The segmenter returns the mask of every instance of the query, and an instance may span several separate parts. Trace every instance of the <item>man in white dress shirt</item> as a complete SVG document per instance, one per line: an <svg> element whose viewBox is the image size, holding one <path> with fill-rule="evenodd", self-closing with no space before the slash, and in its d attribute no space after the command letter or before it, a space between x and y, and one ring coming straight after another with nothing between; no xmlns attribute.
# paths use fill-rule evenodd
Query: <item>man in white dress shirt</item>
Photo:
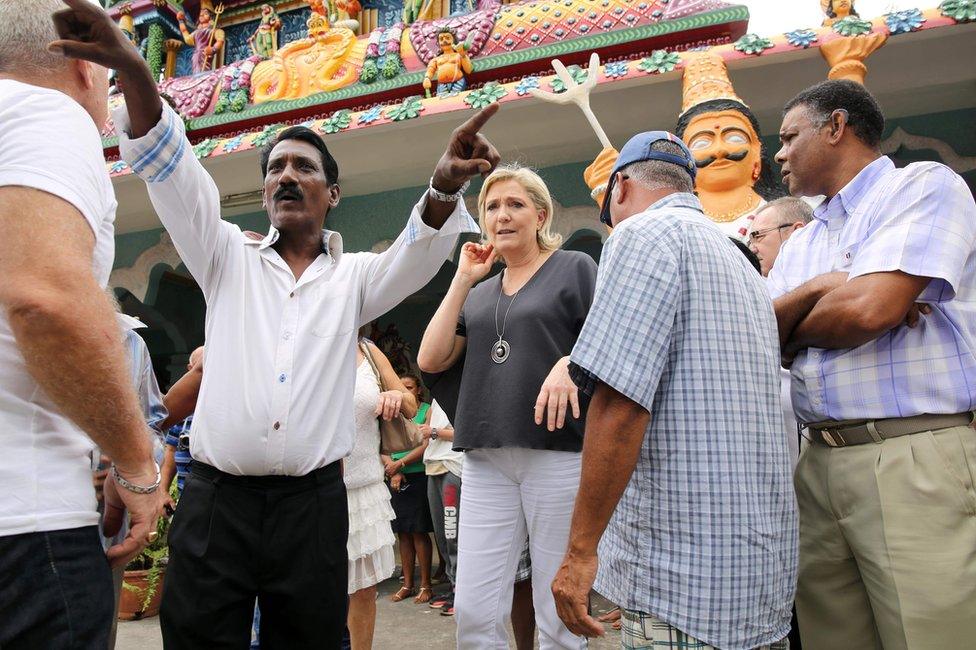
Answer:
<svg viewBox="0 0 976 650"><path fill-rule="evenodd" d="M44 51L54 32L49 15L60 4L51 0L3 0L0 4L0 426L0 646L5 650L28 648L106 648L113 611L111 572L97 530L98 516L91 472L93 441L112 458L123 485L147 489L114 491L105 498L116 506L119 496L129 509L132 525L123 543L107 550L112 564L121 566L147 542L159 513L158 473L152 462L149 436L128 372L115 315L103 289L112 267L116 202L101 149L98 128L107 119L107 70L86 61L68 61Z"/></svg>
<svg viewBox="0 0 976 650"><path fill-rule="evenodd" d="M301 126L284 130L263 156L264 202L272 225L263 241L250 241L237 226L221 220L218 188L193 155L178 116L161 103L146 64L102 10L81 0L68 0L59 46L67 56L93 60L120 72L128 109L115 115L122 156L147 183L151 200L190 272L200 284L206 299L207 370L201 388L191 442L194 465L170 533L170 561L160 619L167 648L246 647L255 596L262 610L261 646L275 648L339 648L345 620L347 511L339 460L350 452L354 440L353 393L357 328L384 313L429 282L454 250L459 234L478 230L460 198L471 176L489 172L499 159L496 150L477 132L498 107L485 109L455 131L431 178L431 186L413 209L404 231L384 254L344 253L340 234L322 229L328 212L339 204L338 166L317 134Z"/></svg>

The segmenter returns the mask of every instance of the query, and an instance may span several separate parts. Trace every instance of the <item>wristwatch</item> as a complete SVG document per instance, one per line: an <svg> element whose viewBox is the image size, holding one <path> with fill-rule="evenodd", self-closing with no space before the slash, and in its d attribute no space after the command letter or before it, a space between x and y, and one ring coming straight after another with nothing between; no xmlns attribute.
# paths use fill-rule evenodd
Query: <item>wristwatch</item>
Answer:
<svg viewBox="0 0 976 650"><path fill-rule="evenodd" d="M431 431L430 437L433 441L434 440L438 438L438 429L436 428L432 428Z"/></svg>
<svg viewBox="0 0 976 650"><path fill-rule="evenodd" d="M465 181L463 185L453 194L443 192L435 188L433 184L433 177L431 177L428 190L428 194L433 198L439 201L446 202L455 202L460 200L470 185L470 180Z"/></svg>

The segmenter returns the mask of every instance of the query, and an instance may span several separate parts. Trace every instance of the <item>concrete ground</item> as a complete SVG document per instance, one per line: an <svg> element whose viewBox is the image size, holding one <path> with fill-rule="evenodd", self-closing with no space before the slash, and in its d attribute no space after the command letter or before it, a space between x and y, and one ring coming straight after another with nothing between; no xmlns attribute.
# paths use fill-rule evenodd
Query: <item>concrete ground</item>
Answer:
<svg viewBox="0 0 976 650"><path fill-rule="evenodd" d="M415 649L446 650L455 648L455 625L453 617L445 617L425 605L414 604L411 599L396 603L391 602L389 597L401 585L397 579L391 578L380 585L380 596L377 603L377 621L373 647L377 650L411 650ZM158 617L138 621L119 622L116 650L163 650ZM607 625L607 635L590 643L589 648L596 650L619 649L619 632L614 631ZM594 598L594 615L603 614L612 606L602 599ZM435 585L435 593L439 592Z"/></svg>

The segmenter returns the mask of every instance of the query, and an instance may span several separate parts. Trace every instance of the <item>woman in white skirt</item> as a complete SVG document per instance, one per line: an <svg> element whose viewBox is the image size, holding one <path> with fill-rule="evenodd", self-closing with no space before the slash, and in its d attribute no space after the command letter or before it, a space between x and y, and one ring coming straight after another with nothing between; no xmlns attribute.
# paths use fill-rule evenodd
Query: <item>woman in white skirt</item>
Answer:
<svg viewBox="0 0 976 650"><path fill-rule="evenodd" d="M395 538L390 523L395 517L390 501L390 493L384 482L384 468L380 458L380 441L379 418L391 419L401 413L409 418L415 415L417 408L416 399L403 385L384 354L369 341L362 339L357 349L357 371L354 397L355 403L356 438L352 452L344 460L344 480L347 490L349 529L347 545L349 609L347 623L353 650L367 650L372 647L376 610L376 585L391 576L395 568L394 549ZM367 345L370 356L389 391L381 392L379 381L364 353Z"/></svg>

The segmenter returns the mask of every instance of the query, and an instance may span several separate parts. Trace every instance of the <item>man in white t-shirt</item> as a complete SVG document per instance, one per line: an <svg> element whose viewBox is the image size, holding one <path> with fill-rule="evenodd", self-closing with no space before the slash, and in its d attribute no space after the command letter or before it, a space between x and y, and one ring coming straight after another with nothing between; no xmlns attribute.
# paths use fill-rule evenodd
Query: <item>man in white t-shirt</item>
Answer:
<svg viewBox="0 0 976 650"><path fill-rule="evenodd" d="M151 457L150 439L128 373L115 314L103 289L113 264L115 201L103 158L98 128L107 117L107 71L102 67L49 54L44 47L56 37L50 14L64 6L56 0L4 0L0 5L0 233L0 437L3 441L0 469L0 643L5 650L24 648L106 648L113 608L110 562L122 565L148 542L159 512L158 474ZM97 529L98 516L91 472L93 441L115 461L116 491L131 515L131 530L124 542L103 552Z"/></svg>

